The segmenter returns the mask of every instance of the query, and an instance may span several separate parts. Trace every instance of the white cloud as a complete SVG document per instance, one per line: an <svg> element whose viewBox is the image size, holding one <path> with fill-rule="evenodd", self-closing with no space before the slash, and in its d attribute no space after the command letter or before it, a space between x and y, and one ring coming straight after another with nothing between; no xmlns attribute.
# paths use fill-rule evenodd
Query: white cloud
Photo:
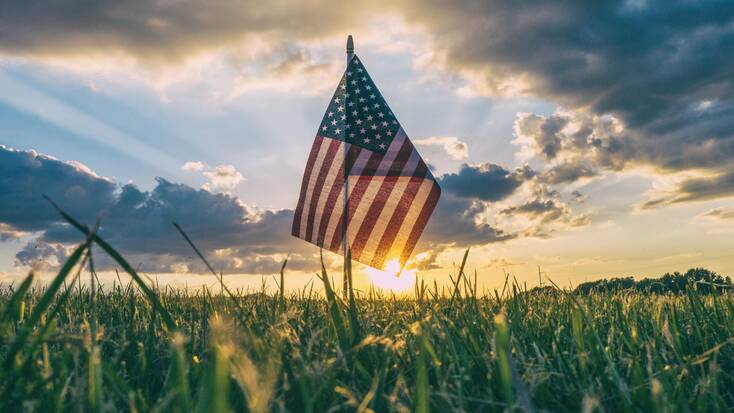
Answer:
<svg viewBox="0 0 734 413"><path fill-rule="evenodd" d="M242 174L231 165L219 165L203 172L203 175L210 180L201 187L211 192L226 192L231 191L238 185L245 180Z"/></svg>
<svg viewBox="0 0 734 413"><path fill-rule="evenodd" d="M468 145L456 137L439 137L435 136L430 138L418 139L413 141L416 145L423 146L437 146L442 147L452 160L460 161L468 158L469 154Z"/></svg>
<svg viewBox="0 0 734 413"><path fill-rule="evenodd" d="M200 161L188 161L180 168L184 171L190 172L195 171L201 171L205 169L207 165Z"/></svg>
<svg viewBox="0 0 734 413"><path fill-rule="evenodd" d="M208 181L202 185L202 188L210 192L231 192L238 185L247 179L232 165L224 164L212 167L201 161L187 161L180 169L189 172L200 172Z"/></svg>

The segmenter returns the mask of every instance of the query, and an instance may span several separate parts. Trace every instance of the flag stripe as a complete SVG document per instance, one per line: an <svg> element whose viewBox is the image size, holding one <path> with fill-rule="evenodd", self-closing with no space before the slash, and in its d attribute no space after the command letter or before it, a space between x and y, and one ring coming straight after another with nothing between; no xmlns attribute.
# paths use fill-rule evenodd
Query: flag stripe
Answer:
<svg viewBox="0 0 734 413"><path fill-rule="evenodd" d="M382 267L385 260L385 254L377 255L380 250L382 235L388 231L391 219L391 217L401 209L407 211L410 205L401 205L401 201L405 194L411 184L411 177L397 177L389 197L381 211L379 217L372 228L372 232L366 236L366 243L360 252L359 259L365 262L378 263L377 267Z"/></svg>
<svg viewBox="0 0 734 413"><path fill-rule="evenodd" d="M348 228L352 228L352 222L361 222L365 213L364 208L359 208L361 202L365 195L368 195L368 199L374 196L374 190L370 190L370 184L378 167L382 164L390 165L403 147L403 143L406 141L405 134L399 131L388 150L384 155L373 153L368 160L362 173L354 179L350 176L350 191L348 199L347 220L347 224ZM342 236L341 231L336 231L331 244L331 249L338 249L342 241ZM355 221L355 215L359 212L359 216ZM354 185L351 185L353 181L356 181ZM348 230L348 234L353 232ZM350 237L350 246L352 237Z"/></svg>
<svg viewBox="0 0 734 413"><path fill-rule="evenodd" d="M339 200L336 201L331 209L328 226L324 236L324 241L321 245L330 251L337 252L341 251L341 228L344 211L344 204ZM357 159L352 166L350 172L350 176L359 176L363 171L369 159L374 156L374 153L368 150L361 149L357 156ZM349 196L353 189L354 180L350 178ZM335 243L333 239L339 235L339 239Z"/></svg>
<svg viewBox="0 0 734 413"><path fill-rule="evenodd" d="M418 198L419 192L425 185L428 190L432 180L426 179L426 174L427 168L424 162L420 161L415 165L415 169L403 194L399 206L394 211L387 226L380 239L372 261L372 266L381 266L394 244L401 245L396 239L398 233L405 223L408 216L411 210L420 210L423 206L425 199ZM407 224L412 225L413 221L408 220ZM408 231L407 228L402 231L407 235ZM429 191L426 190L426 198Z"/></svg>
<svg viewBox="0 0 734 413"><path fill-rule="evenodd" d="M344 177L343 173L334 181L323 206L320 207L321 214L320 218L319 229L315 243L322 246L328 229L331 224L331 217L335 209L339 208L343 209L343 202L339 202L343 192ZM349 174L354 169L358 156L362 156L362 152L368 152L357 146L350 145L347 156L349 163ZM343 163L341 167L343 170Z"/></svg>
<svg viewBox="0 0 734 413"><path fill-rule="evenodd" d="M311 172L308 183L308 188L306 192L306 196L304 199L302 217L300 225L299 236L300 237L305 239L306 228L307 226L307 218L309 214L310 205L313 194L313 190L318 176L321 172L324 159L330 145L327 143L333 140L326 138L320 138L322 141L317 155L314 162L314 168Z"/></svg>
<svg viewBox="0 0 734 413"><path fill-rule="evenodd" d="M381 182L375 182L374 185L380 184L374 198L370 203L365 218L357 228L358 229L350 241L353 254L357 260L360 260L365 245L370 237L370 233L374 230L376 225L399 178L396 176L390 176L382 179ZM413 151L412 146L408 140L404 140L403 145L392 164L394 168L402 174L408 172L403 169ZM376 231L373 235L380 234Z"/></svg>
<svg viewBox="0 0 734 413"><path fill-rule="evenodd" d="M422 204L422 207L408 238L405 243L400 258L401 263L406 262L413 250L421 234L427 223L428 219L432 213L438 201L440 194L440 189L434 180L426 181L426 182L431 184L431 188L430 193L426 202Z"/></svg>
<svg viewBox="0 0 734 413"><path fill-rule="evenodd" d="M329 179L333 182L334 178L339 175L343 176L343 163L339 160L334 161L338 153L342 156L339 157L343 159L342 142L337 140L329 139L329 144L323 162L321 169L316 180L310 202L309 213L306 230L305 239L312 240L313 227L316 222L317 211L319 212L318 217L320 218L320 211L318 208L319 203L323 204L324 200L321 196L325 181ZM342 149L342 153L338 152Z"/></svg>
<svg viewBox="0 0 734 413"><path fill-rule="evenodd" d="M317 136L314 141L311 151L308 158L301 186L301 190L296 210L294 214L294 219L292 227L292 234L296 236L300 236L301 219L309 182L312 171L314 167L315 160L319 152L323 138Z"/></svg>

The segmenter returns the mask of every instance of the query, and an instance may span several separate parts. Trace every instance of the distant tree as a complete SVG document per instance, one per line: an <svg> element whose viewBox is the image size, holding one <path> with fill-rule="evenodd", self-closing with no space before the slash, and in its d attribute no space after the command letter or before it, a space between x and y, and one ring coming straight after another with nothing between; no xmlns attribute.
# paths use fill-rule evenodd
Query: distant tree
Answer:
<svg viewBox="0 0 734 413"><path fill-rule="evenodd" d="M580 284L574 291L579 293L586 294L593 292L611 292L627 290L659 294L671 293L680 294L686 291L687 285L701 293L709 294L715 291L718 293L734 289L731 278L722 276L705 268L691 268L683 274L678 272L666 273L658 278L647 278L637 281L632 277L625 277L597 280Z"/></svg>

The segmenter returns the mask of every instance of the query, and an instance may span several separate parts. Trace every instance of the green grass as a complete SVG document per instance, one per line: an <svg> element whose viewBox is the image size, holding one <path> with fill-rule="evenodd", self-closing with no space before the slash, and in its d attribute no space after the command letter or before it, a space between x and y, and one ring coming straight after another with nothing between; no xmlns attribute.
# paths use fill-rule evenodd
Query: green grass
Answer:
<svg viewBox="0 0 734 413"><path fill-rule="evenodd" d="M287 273L280 277L280 289L273 294L246 294L226 288L225 279L219 288L191 293L148 285L93 229L77 226L87 236L52 282L42 288L32 285L32 278L0 292L0 361L0 411L161 411L165 412L292 411L422 412L543 410L548 411L731 411L734 407L734 293L703 294L692 284L680 295L656 295L633 291L573 293L548 288L527 292L512 284L494 294L477 294L476 283L464 276L463 268L452 278L454 287L446 291L420 284L413 299L350 291L345 299L331 285L325 270L318 276L323 295L310 290L286 294ZM129 282L103 287L95 282L91 244L95 243L108 253L128 275Z"/></svg>

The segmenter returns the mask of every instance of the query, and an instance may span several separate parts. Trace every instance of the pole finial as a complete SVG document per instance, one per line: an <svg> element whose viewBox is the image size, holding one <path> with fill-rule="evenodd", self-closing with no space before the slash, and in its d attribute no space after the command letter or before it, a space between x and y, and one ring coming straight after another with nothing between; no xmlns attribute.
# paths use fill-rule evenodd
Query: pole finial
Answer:
<svg viewBox="0 0 734 413"><path fill-rule="evenodd" d="M346 48L346 53L354 53L354 44L352 35L348 35L347 43Z"/></svg>

